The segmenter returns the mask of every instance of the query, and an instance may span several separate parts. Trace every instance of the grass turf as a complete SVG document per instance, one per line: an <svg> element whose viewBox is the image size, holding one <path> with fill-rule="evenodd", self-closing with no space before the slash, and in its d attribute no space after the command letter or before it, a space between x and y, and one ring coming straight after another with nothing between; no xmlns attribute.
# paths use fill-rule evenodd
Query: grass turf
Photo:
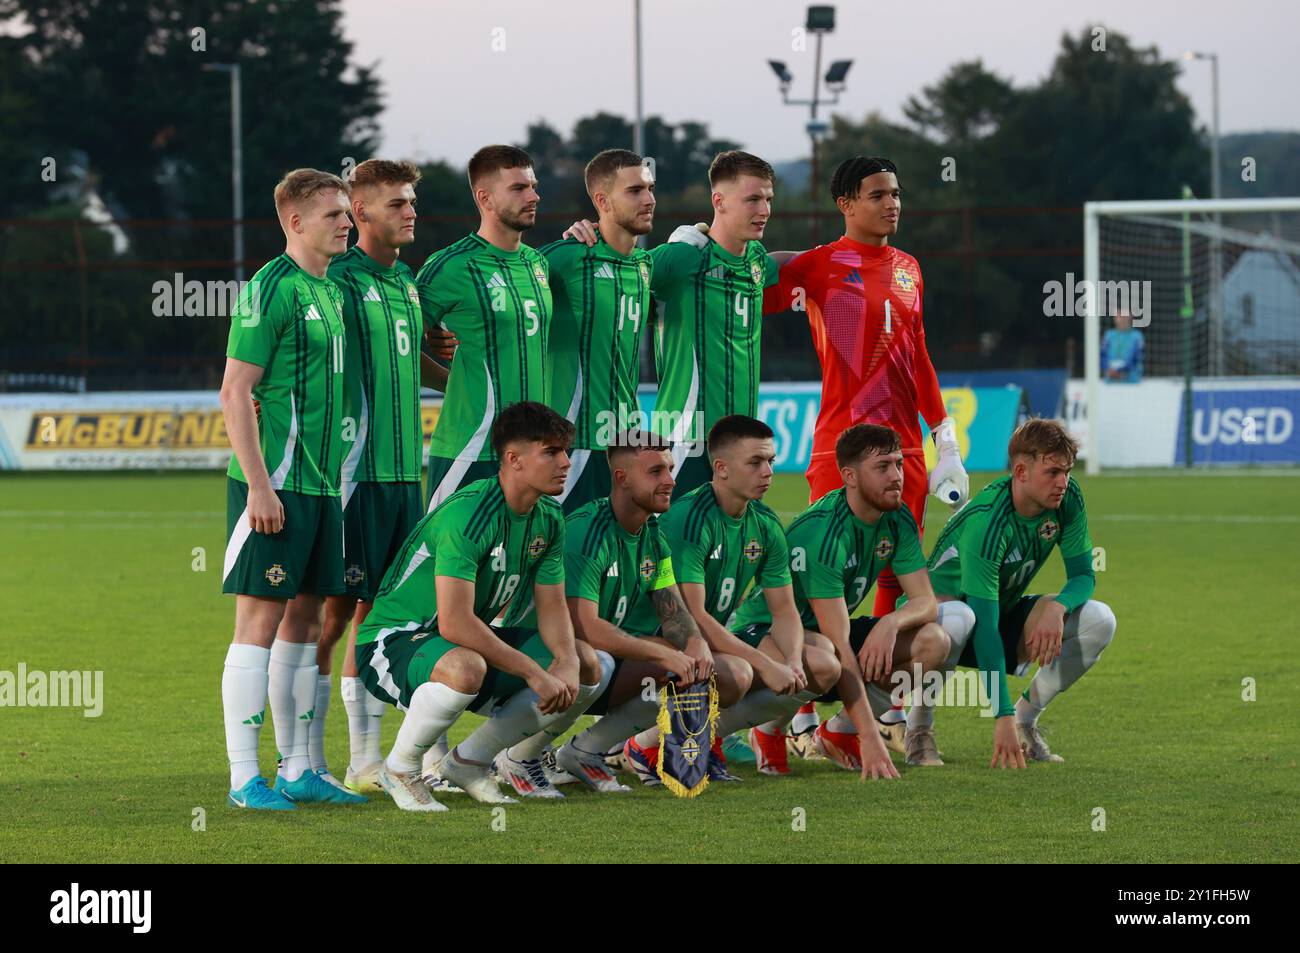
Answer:
<svg viewBox="0 0 1300 953"><path fill-rule="evenodd" d="M87 719L79 709L7 708L0 715L0 858L10 861L220 862L857 861L1295 862L1300 854L1294 806L1300 793L1300 680L1293 640L1300 603L1293 570L1300 480L1293 474L1109 476L1083 481L1095 544L1105 552L1096 594L1118 614L1118 635L1096 668L1053 704L1042 720L1050 741L1067 762L1009 772L989 770L992 723L969 709L938 711L935 728L948 765L938 769L902 769L902 780L865 784L826 761L793 762L794 777L769 780L741 767L744 783L713 787L694 801L677 801L660 788L604 797L569 788L565 802L509 805L502 816L461 796L446 796L451 812L436 816L403 814L382 794L358 808L311 806L272 816L229 809L219 684L234 602L219 593L225 530L223 476L207 474L7 475L0 478L0 590L7 594L7 623L0 631L0 671L101 670L105 697L102 716ZM349 750L336 664L326 741L330 765L341 776ZM767 497L787 522L807 498L802 477L784 476ZM1062 582L1060 560L1051 561L1031 589L1048 592ZM273 731L262 731L263 769L274 771ZM945 515L934 502L928 518L932 543ZM400 718L385 718L384 749L389 748ZM1242 701L1244 678L1255 679L1257 701ZM478 720L469 715L451 733L461 738Z"/></svg>

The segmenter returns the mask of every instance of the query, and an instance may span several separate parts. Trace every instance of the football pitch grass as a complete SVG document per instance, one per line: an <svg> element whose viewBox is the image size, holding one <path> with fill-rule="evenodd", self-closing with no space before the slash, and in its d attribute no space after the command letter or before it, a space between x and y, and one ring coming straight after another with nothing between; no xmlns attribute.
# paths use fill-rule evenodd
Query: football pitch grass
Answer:
<svg viewBox="0 0 1300 953"><path fill-rule="evenodd" d="M1118 615L1118 634L1096 667L1049 708L1041 723L1064 764L1032 764L1023 772L989 770L992 722L972 708L938 710L935 729L946 767L900 770L900 781L864 783L827 761L792 761L792 777L772 779L741 765L742 783L712 786L695 800L678 800L661 788L600 796L568 786L565 801L508 805L502 813L458 795L441 796L451 812L435 815L404 814L383 794L360 807L308 806L280 815L230 809L219 682L233 621L233 599L219 594L226 533L222 474L3 475L0 479L0 590L6 594L0 671L103 671L103 711L90 719L80 709L27 707L0 710L0 860L48 862L817 862L1275 862L1300 860L1300 718L1300 676L1296 640L1300 474L1082 476L1094 544L1105 552L1096 592ZM341 645L326 733L329 764L341 777L348 755L346 719L337 688ZM788 523L807 498L802 476L782 476L767 499ZM1055 555L1030 591L1053 591L1064 577ZM273 775L275 748L269 720L261 738L263 773ZM932 544L947 512L931 499L926 545ZM384 720L384 751L390 748L401 717L393 712ZM479 719L466 716L451 732L463 737ZM1253 679L1255 701L1243 701L1244 679ZM974 474L973 491L996 475Z"/></svg>

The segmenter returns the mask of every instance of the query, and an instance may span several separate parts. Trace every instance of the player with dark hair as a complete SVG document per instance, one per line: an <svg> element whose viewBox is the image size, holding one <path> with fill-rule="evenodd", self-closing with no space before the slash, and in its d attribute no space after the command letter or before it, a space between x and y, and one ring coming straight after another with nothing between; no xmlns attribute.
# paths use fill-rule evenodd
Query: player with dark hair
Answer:
<svg viewBox="0 0 1300 953"><path fill-rule="evenodd" d="M492 445L498 461L498 476L474 482L453 494L418 523L385 576L373 608L357 635L357 666L368 692L407 711L393 748L380 771L378 780L404 811L443 811L420 778L422 756L465 710L493 716L440 764L442 775L482 802L506 801L487 771L497 751L568 716L574 706L594 699L603 669L594 651L576 645L564 597L565 520L553 497L562 487L569 466L567 450L573 435L573 425L539 402L521 402L506 407L492 423ZM522 629L517 623L533 608L536 626ZM500 615L505 625L489 626Z"/></svg>
<svg viewBox="0 0 1300 953"><path fill-rule="evenodd" d="M674 447L674 475L678 497L712 480L705 444L708 431L719 418L732 414L756 416L761 351L760 344L764 289L778 281L778 265L761 243L771 213L775 174L765 159L734 149L717 155L708 171L714 217L706 237L688 226L699 243L679 240L679 228L671 241L652 249L651 291L658 304L654 341L659 390L650 426L670 439ZM591 222L578 222L567 232L590 244L594 237Z"/></svg>
<svg viewBox="0 0 1300 953"><path fill-rule="evenodd" d="M895 669L928 672L942 665L954 643L963 643L974 620L968 608L955 602L946 616L940 616L926 569L914 520L902 503L903 459L898 434L887 427L862 423L846 430L835 445L844 485L819 499L793 521L786 531L795 599L804 626L806 643L832 646L841 666L834 694L844 703L840 713L816 730L816 740L822 752L845 768L861 771L862 777L898 777L873 719L890 708L891 674ZM884 616L851 618L884 568L894 568L910 601ZM750 645L759 645L772 627L771 613L760 593L751 592L728 626ZM785 745L780 737L782 718L754 731L763 760L775 767L784 763Z"/></svg>
<svg viewBox="0 0 1300 953"><path fill-rule="evenodd" d="M761 501L771 483L776 454L773 431L761 421L741 414L719 418L708 434L708 451L713 473L712 481L677 499L661 522L673 554L674 571L685 601L715 657L733 656L749 664L755 677L751 692L721 713L717 728L719 738L776 719L784 721L803 703L814 700L835 685L841 666L830 643L818 635L806 642L791 582L785 533L778 516ZM729 631L725 624L753 582L755 598L764 600L771 619L769 630L755 646ZM654 769L658 751L653 738L629 739L624 755L644 778ZM755 747L760 772L783 773L785 758L774 766L761 747ZM711 774L725 777L710 762Z"/></svg>
<svg viewBox="0 0 1300 953"><path fill-rule="evenodd" d="M518 401L545 401L545 358L552 304L546 258L522 242L522 234L535 224L538 204L537 180L529 154L513 146L491 145L478 150L468 163L469 183L480 214L479 230L428 257L416 278L424 323L451 331L459 342L447 385L445 398L430 446L426 493L430 511L467 482L496 473L497 461L487 440L493 420L502 407Z"/></svg>
<svg viewBox="0 0 1300 953"><path fill-rule="evenodd" d="M654 179L650 165L634 152L614 148L597 154L585 168L584 181L599 218L592 246L569 237L541 248L548 261L554 311L546 359L547 403L576 424L573 465L560 500L567 514L610 493L611 483L604 448L614 435L638 423L640 415L637 393L640 341L650 314L651 256L637 245L637 238L650 232L655 208Z"/></svg>

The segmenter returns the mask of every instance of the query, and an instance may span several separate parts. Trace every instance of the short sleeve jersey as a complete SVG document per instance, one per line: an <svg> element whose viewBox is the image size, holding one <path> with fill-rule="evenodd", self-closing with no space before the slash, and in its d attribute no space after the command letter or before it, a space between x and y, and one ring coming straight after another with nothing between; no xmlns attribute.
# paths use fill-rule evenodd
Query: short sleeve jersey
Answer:
<svg viewBox="0 0 1300 953"><path fill-rule="evenodd" d="M394 632L410 632L419 637L438 634L436 576L448 576L474 583L474 615L488 625L505 609L506 624L513 625L532 607L532 586L564 583L565 524L560 506L552 497L542 496L530 512L523 514L512 511L496 478L476 481L456 492L418 522L384 576L372 610L358 631L357 645L364 645Z"/></svg>
<svg viewBox="0 0 1300 953"><path fill-rule="evenodd" d="M416 281L424 323L450 328L460 342L451 366L444 401L431 442L431 456L474 461L494 459L489 438L492 421L503 408L518 401L545 401L545 355L553 305L545 257L525 244L513 252L500 249L478 235L472 234L431 256L419 270Z"/></svg>
<svg viewBox="0 0 1300 953"><path fill-rule="evenodd" d="M783 526L774 512L760 501L749 502L740 518L730 517L719 505L711 484L705 484L679 498L659 521L672 553L674 573L678 582L703 585L707 611L718 622L724 625L752 583L760 589L784 587L791 584L787 545Z"/></svg>
<svg viewBox="0 0 1300 953"><path fill-rule="evenodd" d="M346 340L339 289L326 277L316 277L303 270L288 254L282 254L259 270L241 292L232 315L226 356L264 368L252 396L260 402L259 443L272 487L306 495L339 496ZM237 458L232 456L227 472L231 478L248 482Z"/></svg>
<svg viewBox="0 0 1300 953"><path fill-rule="evenodd" d="M651 597L652 592L675 585L671 555L657 518L652 515L636 536L629 533L617 522L608 497L589 502L568 516L565 562L565 584L567 597L587 599L597 604L599 617L632 635L651 635L659 628Z"/></svg>
<svg viewBox="0 0 1300 953"><path fill-rule="evenodd" d="M554 312L546 356L547 404L575 424L574 448L605 449L615 434L639 425L640 411L636 392L639 379L639 354L642 332L650 317L651 258L649 252L635 247L629 255L622 255L600 237L592 248L571 238L542 247L541 252L548 260Z"/></svg>
<svg viewBox="0 0 1300 953"><path fill-rule="evenodd" d="M850 616L858 609L877 577L888 566L898 577L920 570L925 566L915 521L907 507L883 513L874 524L863 522L850 509L844 487L820 498L792 522L786 533L795 600L805 629L819 631L819 625L809 600L843 598ZM771 623L771 616L765 602L755 590L745 599L730 626L735 631L751 623Z"/></svg>
<svg viewBox="0 0 1300 953"><path fill-rule="evenodd" d="M342 310L347 336L345 364L343 436L345 448L341 475L345 485L360 482L419 482L421 475L423 440L420 410L420 341L423 329L414 273L403 261L388 268L371 258L357 245L332 261L328 274L342 292Z"/></svg>
<svg viewBox="0 0 1300 953"><path fill-rule="evenodd" d="M734 413L757 417L757 396L760 373L760 339L764 288L779 281L779 269L759 241L749 241L742 256L732 255L712 240L702 249L684 242L662 244L653 250L652 292L656 300L655 351L659 388L652 429L679 442L702 440L717 419ZM695 414L703 414L698 426Z"/></svg>

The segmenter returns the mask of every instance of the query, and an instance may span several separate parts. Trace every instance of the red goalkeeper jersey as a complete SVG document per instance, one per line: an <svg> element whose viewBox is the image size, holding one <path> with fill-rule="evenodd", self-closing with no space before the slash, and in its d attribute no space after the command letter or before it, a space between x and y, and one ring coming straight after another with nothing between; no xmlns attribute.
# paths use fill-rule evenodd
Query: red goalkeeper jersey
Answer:
<svg viewBox="0 0 1300 953"><path fill-rule="evenodd" d="M834 452L835 441L845 428L863 422L886 425L899 432L905 454L923 454L919 413L933 429L946 412L934 370L927 352L922 317L923 280L915 258L891 246L871 246L843 237L831 244L818 246L795 257L780 269L780 283L766 289L764 313L805 307L822 370L822 398L812 449L814 458Z"/></svg>

